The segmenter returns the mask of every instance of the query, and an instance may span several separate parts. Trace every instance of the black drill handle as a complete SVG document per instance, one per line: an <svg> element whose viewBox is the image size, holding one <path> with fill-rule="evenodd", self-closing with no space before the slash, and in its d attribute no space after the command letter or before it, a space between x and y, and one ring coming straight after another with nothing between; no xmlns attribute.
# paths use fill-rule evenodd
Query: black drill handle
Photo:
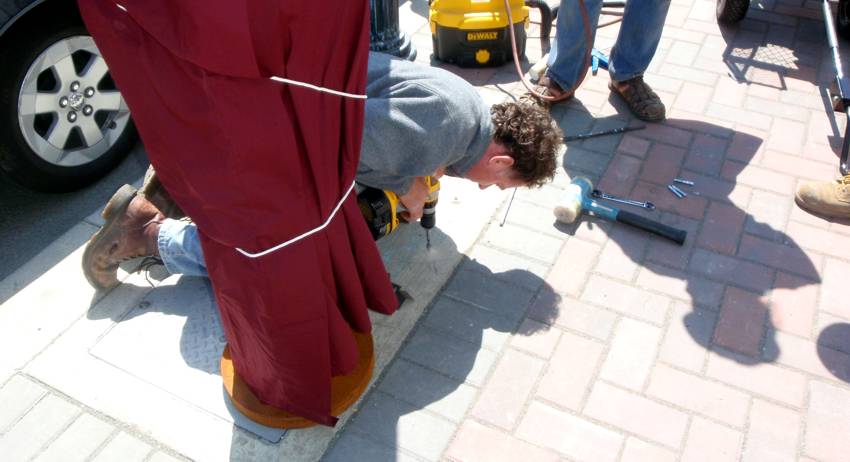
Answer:
<svg viewBox="0 0 850 462"><path fill-rule="evenodd" d="M615 218L619 222L630 225L671 240L682 246L685 241L687 236L687 231L675 228L647 218L637 214L628 211L620 210Z"/></svg>

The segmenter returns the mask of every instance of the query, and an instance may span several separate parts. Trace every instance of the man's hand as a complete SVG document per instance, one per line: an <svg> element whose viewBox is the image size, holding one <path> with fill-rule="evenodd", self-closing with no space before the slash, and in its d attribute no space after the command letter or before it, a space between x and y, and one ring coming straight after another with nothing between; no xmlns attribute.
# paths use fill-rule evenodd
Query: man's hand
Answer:
<svg viewBox="0 0 850 462"><path fill-rule="evenodd" d="M407 193L399 196L399 200L406 210L400 214L407 222L413 222L421 218L425 201L427 198L429 190L424 177L416 177Z"/></svg>

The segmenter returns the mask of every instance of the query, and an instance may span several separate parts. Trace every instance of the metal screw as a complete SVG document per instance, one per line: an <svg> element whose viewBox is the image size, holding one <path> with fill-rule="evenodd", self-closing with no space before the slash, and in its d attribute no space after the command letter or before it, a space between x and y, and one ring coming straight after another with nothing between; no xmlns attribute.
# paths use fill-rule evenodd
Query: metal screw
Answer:
<svg viewBox="0 0 850 462"><path fill-rule="evenodd" d="M676 178L673 181L676 183L678 183L690 186L694 186L695 183L693 181Z"/></svg>
<svg viewBox="0 0 850 462"><path fill-rule="evenodd" d="M74 92L78 91L80 87L80 83L76 81L74 83L73 81L70 87L71 91L75 91Z"/></svg>
<svg viewBox="0 0 850 462"><path fill-rule="evenodd" d="M93 113L93 109L92 106L88 105L86 105L85 107L84 105L83 111L82 111L85 116L89 116Z"/></svg>
<svg viewBox="0 0 850 462"><path fill-rule="evenodd" d="M75 122L77 118L77 114L75 110L74 112L73 110L69 112L67 117L69 122L73 123Z"/></svg>
<svg viewBox="0 0 850 462"><path fill-rule="evenodd" d="M85 89L84 94L87 97L91 97L94 95L95 91L93 87L89 87Z"/></svg>
<svg viewBox="0 0 850 462"><path fill-rule="evenodd" d="M670 191L676 196L679 198L683 198L683 192L674 186L672 185L668 185L667 188Z"/></svg>
<svg viewBox="0 0 850 462"><path fill-rule="evenodd" d="M67 107L69 102L67 97L64 96L60 98L59 103L60 107L63 108Z"/></svg>

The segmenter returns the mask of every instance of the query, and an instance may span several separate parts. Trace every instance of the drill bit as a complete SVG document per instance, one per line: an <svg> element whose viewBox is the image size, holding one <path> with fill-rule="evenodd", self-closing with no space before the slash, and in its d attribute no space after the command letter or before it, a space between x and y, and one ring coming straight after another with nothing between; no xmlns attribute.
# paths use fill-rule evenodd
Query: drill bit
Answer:
<svg viewBox="0 0 850 462"><path fill-rule="evenodd" d="M499 225L500 227L504 226L505 223L512 204L512 202L516 193L517 188L515 187L511 195L510 200L507 206L503 217Z"/></svg>
<svg viewBox="0 0 850 462"><path fill-rule="evenodd" d="M430 230L428 229L426 229L426 249L430 249L431 248L430 235Z"/></svg>

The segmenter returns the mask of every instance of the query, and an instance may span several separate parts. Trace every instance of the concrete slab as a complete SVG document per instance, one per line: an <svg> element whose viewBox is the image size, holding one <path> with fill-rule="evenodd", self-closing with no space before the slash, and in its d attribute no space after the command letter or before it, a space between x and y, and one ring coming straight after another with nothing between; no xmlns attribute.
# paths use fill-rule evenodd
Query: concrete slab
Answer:
<svg viewBox="0 0 850 462"><path fill-rule="evenodd" d="M71 304L77 307L73 317L57 317L51 335L27 351L18 363L5 368L10 373L41 349L45 350L24 368L28 374L85 405L135 427L187 457L199 460L229 460L239 453L276 453L284 460L315 460L324 452L335 431L324 427L288 432L276 446L265 443L253 435L278 443L284 432L256 425L229 410L222 387L218 363L225 341L209 283L205 279L172 276L152 288L141 274L128 274L125 283L102 297L90 290L78 270L82 247L72 253L61 273L78 275L64 282L53 279L51 288L64 296L55 302L57 311ZM432 250L425 251L424 230L417 225L403 225L400 230L378 243L392 280L406 289L412 296L394 316L373 315L377 359L373 377L379 377L425 309L487 225L508 194L500 190L480 191L475 184L452 178L443 179L436 228L432 230ZM30 296L30 292L46 291L42 279L51 276L49 272L10 299L13 308ZM72 237L77 243L86 241L79 236L95 231L87 222ZM6 317L16 311L4 309Z"/></svg>

